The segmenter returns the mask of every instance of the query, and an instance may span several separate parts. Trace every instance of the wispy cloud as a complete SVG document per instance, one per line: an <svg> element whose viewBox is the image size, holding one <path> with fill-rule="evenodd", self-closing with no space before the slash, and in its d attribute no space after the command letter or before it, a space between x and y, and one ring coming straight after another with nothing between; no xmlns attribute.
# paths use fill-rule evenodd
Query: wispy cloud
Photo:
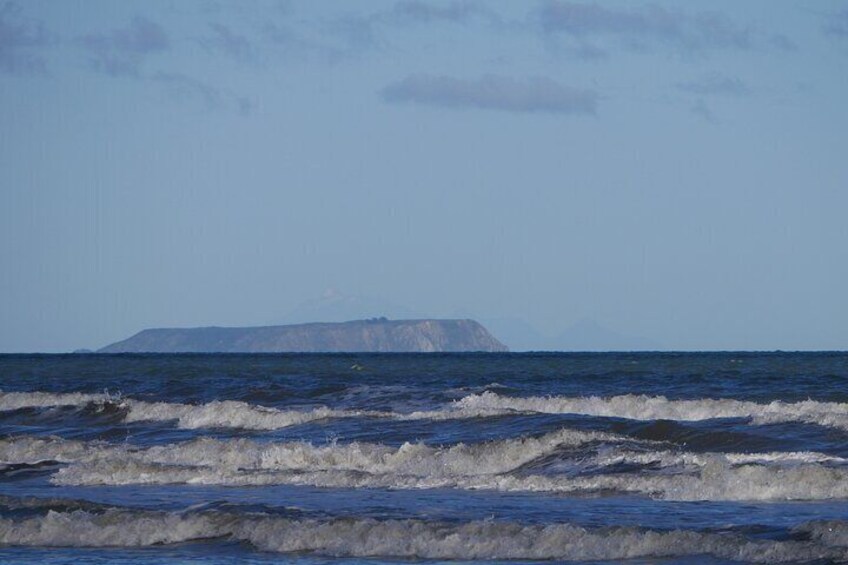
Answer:
<svg viewBox="0 0 848 565"><path fill-rule="evenodd" d="M783 51L790 52L798 51L798 45L791 39L785 35L778 33L771 35L770 40L770 44L774 47L778 49Z"/></svg>
<svg viewBox="0 0 848 565"><path fill-rule="evenodd" d="M609 37L620 39L624 45L633 48L644 48L652 42L663 44L690 51L710 49L748 49L751 43L751 34L749 30L735 24L724 15L716 12L705 12L690 14L670 10L657 6L623 9L590 3L549 0L538 11L537 16L543 30L548 34L564 34L583 44L596 38Z"/></svg>
<svg viewBox="0 0 848 565"><path fill-rule="evenodd" d="M141 16L136 16L127 27L119 28L103 33L94 33L83 36L80 41L90 55L93 67L98 71L111 76L139 76L143 59L152 54L170 49L170 40L166 32L160 25Z"/></svg>
<svg viewBox="0 0 848 565"><path fill-rule="evenodd" d="M475 108L528 113L595 114L599 96L595 91L566 86L547 78L539 77L522 80L500 76L488 75L472 80L430 75L412 75L396 83L389 85L382 90L384 100L391 103L414 103L426 105L459 108Z"/></svg>
<svg viewBox="0 0 848 565"><path fill-rule="evenodd" d="M323 22L324 37L338 45L335 49L335 58L342 58L370 51L387 49L391 48L391 31L397 29L404 29L416 26L437 26L442 25L465 26L476 24L495 26L503 26L503 20L497 13L484 3L467 0L456 0L449 2L435 2L416 0L401 0L384 9L365 13L360 11L342 16Z"/></svg>
<svg viewBox="0 0 848 565"><path fill-rule="evenodd" d="M20 7L15 2L6 2L0 6L0 72L12 74L25 74L40 73L45 71L45 60L35 51L48 43L48 37L43 25L39 22L23 18Z"/></svg>
<svg viewBox="0 0 848 565"><path fill-rule="evenodd" d="M701 95L720 95L743 96L749 94L749 90L745 83L738 78L715 73L694 81L677 83L677 88L685 92Z"/></svg>
<svg viewBox="0 0 848 565"><path fill-rule="evenodd" d="M720 122L714 113L706 103L702 99L698 99L690 108L691 112L698 117L711 124L716 125Z"/></svg>
<svg viewBox="0 0 848 565"><path fill-rule="evenodd" d="M257 42L264 42L279 50L276 55L297 60L333 64L373 49L379 45L380 41L374 27L367 19L357 15L346 17L303 22L292 22L288 17L282 18L278 17L270 18L261 25Z"/></svg>
<svg viewBox="0 0 848 565"><path fill-rule="evenodd" d="M211 34L200 39L201 45L209 51L215 53L224 55L233 59L241 63L252 63L256 61L256 53L250 40L245 36L235 32L230 27L217 23L213 23L209 25Z"/></svg>
<svg viewBox="0 0 848 565"><path fill-rule="evenodd" d="M208 109L233 109L241 115L247 115L252 107L248 99L219 88L183 72L152 70L147 60L150 56L170 51L171 39L165 30L157 23L141 16L135 16L127 26L83 36L78 41L88 54L93 68L98 72L113 77L124 77L143 83L157 85L171 98L199 104ZM226 27L211 25L214 35L205 46L211 50L222 51L229 56L237 57L245 55L237 36Z"/></svg>
<svg viewBox="0 0 848 565"><path fill-rule="evenodd" d="M252 109L252 105L249 99L234 94L214 87L202 81L182 73L157 72L150 76L149 80L165 87L169 93L176 98L200 101L208 109L230 108L235 110L242 116L248 115Z"/></svg>
<svg viewBox="0 0 848 565"><path fill-rule="evenodd" d="M443 22L458 23L466 23L475 18L491 19L498 19L494 12L479 3L466 1L455 1L445 4L438 4L416 0L404 0L398 2L388 11L376 14L371 18L379 21L393 23L417 23L422 24Z"/></svg>
<svg viewBox="0 0 848 565"><path fill-rule="evenodd" d="M838 37L848 39L848 8L840 11L832 13L826 16L826 20L823 27L824 30L827 34Z"/></svg>

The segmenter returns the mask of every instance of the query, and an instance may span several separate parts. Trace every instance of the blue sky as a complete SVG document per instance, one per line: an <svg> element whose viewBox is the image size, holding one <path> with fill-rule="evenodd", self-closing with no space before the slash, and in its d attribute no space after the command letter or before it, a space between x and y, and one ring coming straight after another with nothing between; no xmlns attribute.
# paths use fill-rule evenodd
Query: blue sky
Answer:
<svg viewBox="0 0 848 565"><path fill-rule="evenodd" d="M587 322L670 349L845 349L848 345L848 6L845 1L647 2L420 2L37 1L0 2L0 351L60 351L101 346L147 327L279 324L316 312L326 317L353 315L471 317L490 322L526 347L555 347L557 336ZM341 295L347 308L331 310Z"/></svg>

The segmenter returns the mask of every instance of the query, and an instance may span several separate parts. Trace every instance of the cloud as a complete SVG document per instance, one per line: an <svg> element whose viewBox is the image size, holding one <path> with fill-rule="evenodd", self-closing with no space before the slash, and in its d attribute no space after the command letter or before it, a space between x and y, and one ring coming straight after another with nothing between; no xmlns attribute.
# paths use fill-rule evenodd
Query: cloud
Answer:
<svg viewBox="0 0 848 565"><path fill-rule="evenodd" d="M445 4L438 4L416 0L404 0L396 3L389 11L376 15L376 19L386 22L395 23L429 23L440 22L465 23L475 17L494 18L494 13L478 4L466 1L456 1Z"/></svg>
<svg viewBox="0 0 848 565"><path fill-rule="evenodd" d="M529 113L595 114L599 95L592 90L573 88L543 77L531 78L523 81L501 76L487 75L475 80L460 79L446 76L412 75L396 83L389 85L382 90L384 100L391 103L415 103L424 105L461 108L476 108Z"/></svg>
<svg viewBox="0 0 848 565"><path fill-rule="evenodd" d="M43 58L33 51L47 44L48 40L47 34L40 22L26 20L22 18L20 8L16 3L6 2L0 6L0 72L22 75L26 74L41 73L45 71L45 64Z"/></svg>
<svg viewBox="0 0 848 565"><path fill-rule="evenodd" d="M252 109L252 104L249 99L216 88L202 81L181 73L156 72L148 79L165 87L172 96L178 99L188 99L199 100L209 109L217 109L225 107L233 108L242 116L248 115Z"/></svg>
<svg viewBox="0 0 848 565"><path fill-rule="evenodd" d="M278 18L269 18L260 28L260 40L264 40L282 50L280 55L301 61L314 61L333 64L380 46L380 41L375 31L373 24L368 18L357 15L345 17L312 21L298 21L294 22Z"/></svg>
<svg viewBox="0 0 848 565"><path fill-rule="evenodd" d="M749 89L739 78L727 76L715 73L707 76L699 80L695 81L679 83L676 85L678 89L687 92L700 95L720 95L743 96L749 94Z"/></svg>
<svg viewBox="0 0 848 565"><path fill-rule="evenodd" d="M717 125L720 122L713 112L702 99L699 99L690 107L690 111L697 116L711 124Z"/></svg>
<svg viewBox="0 0 848 565"><path fill-rule="evenodd" d="M842 38L848 39L848 8L841 11L832 13L828 16L823 28L827 34Z"/></svg>
<svg viewBox="0 0 848 565"><path fill-rule="evenodd" d="M256 61L256 56L252 44L245 36L235 33L228 27L221 24L214 23L209 25L212 34L201 39L200 42L208 51L219 53L232 58L241 63L250 63Z"/></svg>
<svg viewBox="0 0 848 565"><path fill-rule="evenodd" d="M737 26L723 14L712 12L689 14L669 10L656 6L639 8L621 9L590 3L549 0L537 12L542 29L549 34L563 34L584 42L590 38L603 36L620 38L630 48L644 48L646 42L656 42L691 51L714 48L733 49L748 49L751 42L749 30Z"/></svg>
<svg viewBox="0 0 848 565"><path fill-rule="evenodd" d="M170 46L170 40L164 29L158 24L140 16L136 16L127 27L113 30L107 33L97 33L89 34L80 38L80 42L89 52L93 67L98 71L111 76L138 76L143 59L151 54L168 50Z"/></svg>
<svg viewBox="0 0 848 565"><path fill-rule="evenodd" d="M359 11L324 21L324 40L328 39L335 45L332 59L338 59L363 52L391 48L392 44L390 32L394 29L420 26L445 24L462 26L480 23L502 27L504 23L500 16L483 3L466 0L455 0L451 2L436 2L416 0L402 0L396 2L387 8L372 12Z"/></svg>
<svg viewBox="0 0 848 565"><path fill-rule="evenodd" d="M786 36L782 34L773 34L770 38L770 42L772 46L780 50L787 52L791 52L798 51L798 46L793 40Z"/></svg>

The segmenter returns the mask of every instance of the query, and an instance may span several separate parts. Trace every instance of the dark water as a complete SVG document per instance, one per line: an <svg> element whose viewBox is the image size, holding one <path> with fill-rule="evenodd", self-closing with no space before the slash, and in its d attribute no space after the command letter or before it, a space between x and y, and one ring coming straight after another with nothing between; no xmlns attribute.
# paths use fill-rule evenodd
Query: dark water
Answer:
<svg viewBox="0 0 848 565"><path fill-rule="evenodd" d="M0 561L23 563L381 563L413 560L610 563L848 562L848 353L796 353L644 354L258 355L0 356Z"/></svg>

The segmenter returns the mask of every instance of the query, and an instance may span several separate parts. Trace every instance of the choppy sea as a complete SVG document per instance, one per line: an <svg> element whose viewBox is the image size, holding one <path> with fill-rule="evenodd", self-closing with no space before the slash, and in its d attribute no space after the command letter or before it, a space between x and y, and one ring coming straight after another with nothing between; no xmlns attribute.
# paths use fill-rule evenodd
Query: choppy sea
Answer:
<svg viewBox="0 0 848 565"><path fill-rule="evenodd" d="M848 353L774 353L187 355L0 355L0 561L14 563L289 563L510 562L561 561L580 563L848 563Z"/></svg>

